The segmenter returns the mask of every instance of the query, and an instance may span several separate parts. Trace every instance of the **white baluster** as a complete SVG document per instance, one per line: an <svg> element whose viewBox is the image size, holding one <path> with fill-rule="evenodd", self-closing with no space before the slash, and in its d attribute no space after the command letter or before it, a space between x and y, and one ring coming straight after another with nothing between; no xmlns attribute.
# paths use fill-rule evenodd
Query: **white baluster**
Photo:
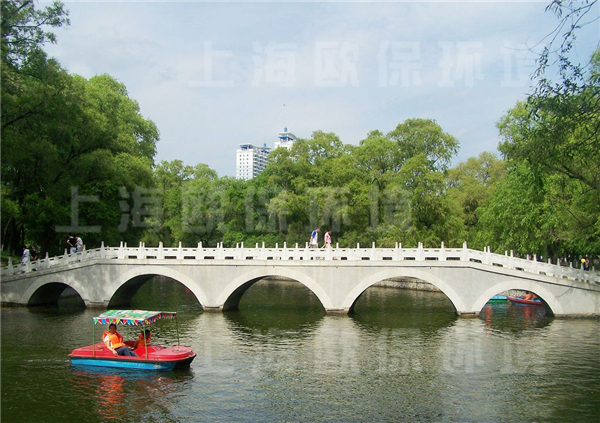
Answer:
<svg viewBox="0 0 600 423"><path fill-rule="evenodd" d="M12 257L9 257L8 260L8 273L9 275L13 275L14 273L14 267L12 261Z"/></svg>

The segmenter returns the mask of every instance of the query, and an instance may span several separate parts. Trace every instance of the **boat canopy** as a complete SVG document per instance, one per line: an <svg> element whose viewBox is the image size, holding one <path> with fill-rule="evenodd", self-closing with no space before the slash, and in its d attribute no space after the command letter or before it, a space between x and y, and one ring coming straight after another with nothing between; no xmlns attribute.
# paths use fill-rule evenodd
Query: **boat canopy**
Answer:
<svg viewBox="0 0 600 423"><path fill-rule="evenodd" d="M155 322L160 319L172 319L176 318L176 312L164 311L129 310L109 310L94 318L93 319L94 324L109 324L140 325L147 325Z"/></svg>

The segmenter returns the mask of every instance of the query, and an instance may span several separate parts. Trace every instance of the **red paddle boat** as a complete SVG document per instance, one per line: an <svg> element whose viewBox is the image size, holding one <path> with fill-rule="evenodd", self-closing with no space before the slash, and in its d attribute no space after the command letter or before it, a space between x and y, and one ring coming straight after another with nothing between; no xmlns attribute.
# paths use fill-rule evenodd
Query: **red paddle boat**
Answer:
<svg viewBox="0 0 600 423"><path fill-rule="evenodd" d="M102 342L75 349L69 354L72 365L95 366L150 370L171 370L177 367L187 367L197 355L190 347L180 345L167 346L148 344L142 334L142 342L138 342L138 347L132 351L138 356L129 356L117 355ZM116 324L141 326L142 333L146 332L144 328L160 319L176 319L176 312L170 312L135 310L110 310L93 319L93 339L95 339L95 328L97 324L104 325ZM135 344L134 341L124 341L127 346L133 348ZM177 331L177 340L179 344L179 335Z"/></svg>

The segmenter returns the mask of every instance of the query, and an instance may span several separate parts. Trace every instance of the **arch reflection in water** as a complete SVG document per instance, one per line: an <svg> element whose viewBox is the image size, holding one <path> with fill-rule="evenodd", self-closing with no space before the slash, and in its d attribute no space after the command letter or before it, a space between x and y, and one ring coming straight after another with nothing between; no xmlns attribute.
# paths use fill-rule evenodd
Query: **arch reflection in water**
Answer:
<svg viewBox="0 0 600 423"><path fill-rule="evenodd" d="M268 348L280 348L286 345L296 344L310 337L316 326L325 316L323 308L317 297L307 288L299 282L270 278L256 282L242 297L238 310L224 312L224 318L233 337L242 348L263 344Z"/></svg>
<svg viewBox="0 0 600 423"><path fill-rule="evenodd" d="M193 374L191 370L187 369L166 374L149 374L145 372L122 370L117 373L112 369L96 369L92 371L82 367L80 368L74 367L71 374L71 382L75 389L88 393L88 398L95 398L94 408L97 416L104 420L119 422L133 422L144 421L144 416L150 413L164 413L165 417L169 415L169 410L173 405L178 393L192 380Z"/></svg>
<svg viewBox="0 0 600 423"><path fill-rule="evenodd" d="M419 328L419 330L435 333L440 329L448 326L458 319L454 307L446 295L438 291L432 291L401 289L394 287L379 286L375 285L367 289L355 304L354 311L351 317L367 329L377 330L381 328L391 327L400 328Z"/></svg>

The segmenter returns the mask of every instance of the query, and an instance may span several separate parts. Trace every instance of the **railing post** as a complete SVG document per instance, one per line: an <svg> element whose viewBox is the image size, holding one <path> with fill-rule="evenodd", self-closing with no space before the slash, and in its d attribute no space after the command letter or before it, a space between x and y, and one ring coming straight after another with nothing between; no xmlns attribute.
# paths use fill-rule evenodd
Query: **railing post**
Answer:
<svg viewBox="0 0 600 423"><path fill-rule="evenodd" d="M106 257L106 253L105 248L103 240L101 243L100 250L100 258L103 259Z"/></svg>
<svg viewBox="0 0 600 423"><path fill-rule="evenodd" d="M177 253L176 255L177 259L182 260L183 258L182 243L180 240L178 243Z"/></svg>
<svg viewBox="0 0 600 423"><path fill-rule="evenodd" d="M514 251L512 250L510 250L509 264L509 268L512 269L516 268L515 267L514 260Z"/></svg>
<svg viewBox="0 0 600 423"><path fill-rule="evenodd" d="M259 251L259 259L264 260L266 260L265 243L263 240L261 249Z"/></svg>
<svg viewBox="0 0 600 423"><path fill-rule="evenodd" d="M46 269L50 267L49 253L47 252L46 251L45 258L45 263L44 268L46 268Z"/></svg>
<svg viewBox="0 0 600 423"><path fill-rule="evenodd" d="M223 260L225 257L225 248L223 243L222 241L217 245L218 249L218 250L216 254L215 259L219 259Z"/></svg>
<svg viewBox="0 0 600 423"><path fill-rule="evenodd" d="M8 273L9 275L13 275L14 273L14 268L12 262L12 257L9 257L8 260Z"/></svg>
<svg viewBox="0 0 600 423"><path fill-rule="evenodd" d="M416 261L424 261L424 254L423 245L420 241L418 244L417 253Z"/></svg>
<svg viewBox="0 0 600 423"><path fill-rule="evenodd" d="M331 261L333 257L332 256L332 248L328 247L326 247L325 250L325 260L327 260Z"/></svg>
<svg viewBox="0 0 600 423"><path fill-rule="evenodd" d="M117 258L120 259L124 259L124 246L122 241L121 240L117 254Z"/></svg>
<svg viewBox="0 0 600 423"><path fill-rule="evenodd" d="M438 260L442 261L446 261L446 257L445 250L444 242L442 240L441 245L440 251L440 255L438 259Z"/></svg>
<svg viewBox="0 0 600 423"><path fill-rule="evenodd" d="M487 246L486 253L486 262L485 264L491 265L491 247L489 246Z"/></svg>
<svg viewBox="0 0 600 423"><path fill-rule="evenodd" d="M465 241L464 240L461 255L461 261L469 261L468 252L467 242Z"/></svg>

